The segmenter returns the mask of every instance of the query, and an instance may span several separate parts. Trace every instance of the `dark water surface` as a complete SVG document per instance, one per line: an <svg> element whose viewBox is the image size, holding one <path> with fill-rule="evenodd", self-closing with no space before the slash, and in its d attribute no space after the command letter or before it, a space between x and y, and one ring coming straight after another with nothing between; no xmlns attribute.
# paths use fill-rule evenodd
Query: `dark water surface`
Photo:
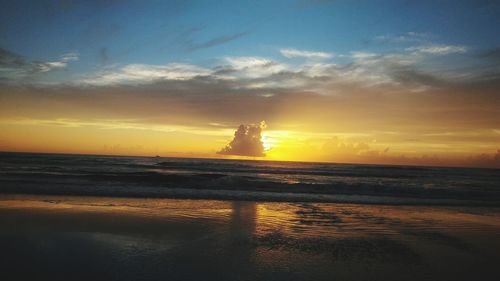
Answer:
<svg viewBox="0 0 500 281"><path fill-rule="evenodd" d="M244 200L338 202L363 203L449 205L493 205L500 206L500 169L486 169L423 167L314 163L228 160L204 159L133 157L15 153L0 153L0 193L77 195L179 198L232 199Z"/></svg>
<svg viewBox="0 0 500 281"><path fill-rule="evenodd" d="M1 280L293 280L500 280L500 209L480 207L393 206L322 203L260 203L248 201L232 201L46 196L18 195L0 195L0 264Z"/></svg>

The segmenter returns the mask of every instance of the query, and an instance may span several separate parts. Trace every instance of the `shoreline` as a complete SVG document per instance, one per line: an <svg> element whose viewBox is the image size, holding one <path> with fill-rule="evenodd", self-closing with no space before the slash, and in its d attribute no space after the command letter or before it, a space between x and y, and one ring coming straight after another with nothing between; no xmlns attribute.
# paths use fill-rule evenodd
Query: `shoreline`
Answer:
<svg viewBox="0 0 500 281"><path fill-rule="evenodd" d="M427 198L360 195L332 194L311 194L303 193L250 191L220 190L206 189L170 188L166 188L161 190L142 190L139 194L132 191L123 191L114 194L108 193L86 192L75 193L53 192L42 193L4 192L0 192L0 197L5 196L57 196L84 197L118 198L167 199L204 200L237 201L272 202L296 203L300 202L309 203L323 203L346 204L400 206L433 206L482 207L487 207L500 208L500 202L496 201L488 201L457 199L449 199Z"/></svg>

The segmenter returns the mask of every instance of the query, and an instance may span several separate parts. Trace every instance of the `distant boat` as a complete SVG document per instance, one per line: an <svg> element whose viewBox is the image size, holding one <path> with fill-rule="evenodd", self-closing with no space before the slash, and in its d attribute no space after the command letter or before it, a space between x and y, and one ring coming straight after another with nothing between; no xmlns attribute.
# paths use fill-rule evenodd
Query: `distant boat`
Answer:
<svg viewBox="0 0 500 281"><path fill-rule="evenodd" d="M155 158L162 158L158 155L156 155Z"/></svg>

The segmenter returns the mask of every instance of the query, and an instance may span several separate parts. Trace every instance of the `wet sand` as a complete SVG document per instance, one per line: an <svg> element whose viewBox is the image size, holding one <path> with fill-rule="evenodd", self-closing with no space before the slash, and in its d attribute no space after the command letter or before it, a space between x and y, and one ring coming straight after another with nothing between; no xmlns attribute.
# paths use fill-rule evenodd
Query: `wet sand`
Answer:
<svg viewBox="0 0 500 281"><path fill-rule="evenodd" d="M149 199L13 195L0 195L0 268L3 280L500 280L500 208L468 207L406 206L318 203L272 203L202 200Z"/></svg>

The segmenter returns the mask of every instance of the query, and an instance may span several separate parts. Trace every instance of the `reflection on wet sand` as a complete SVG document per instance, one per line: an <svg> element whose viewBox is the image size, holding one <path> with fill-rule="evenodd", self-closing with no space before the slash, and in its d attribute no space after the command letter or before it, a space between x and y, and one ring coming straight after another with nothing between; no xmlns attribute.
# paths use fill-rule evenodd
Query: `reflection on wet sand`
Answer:
<svg viewBox="0 0 500 281"><path fill-rule="evenodd" d="M330 280L471 280L481 271L481 280L498 280L499 275L495 266L500 259L500 210L492 208L460 208L396 206L372 206L337 204L231 202L226 201L63 197L1 196L0 204L0 270L7 273L1 280L85 280L94 279L117 280Z"/></svg>
<svg viewBox="0 0 500 281"><path fill-rule="evenodd" d="M232 210L229 223L230 227L230 233L233 237L233 239L238 240L242 239L249 241L255 234L256 230L256 226L257 210L255 202L237 201L231 202Z"/></svg>

